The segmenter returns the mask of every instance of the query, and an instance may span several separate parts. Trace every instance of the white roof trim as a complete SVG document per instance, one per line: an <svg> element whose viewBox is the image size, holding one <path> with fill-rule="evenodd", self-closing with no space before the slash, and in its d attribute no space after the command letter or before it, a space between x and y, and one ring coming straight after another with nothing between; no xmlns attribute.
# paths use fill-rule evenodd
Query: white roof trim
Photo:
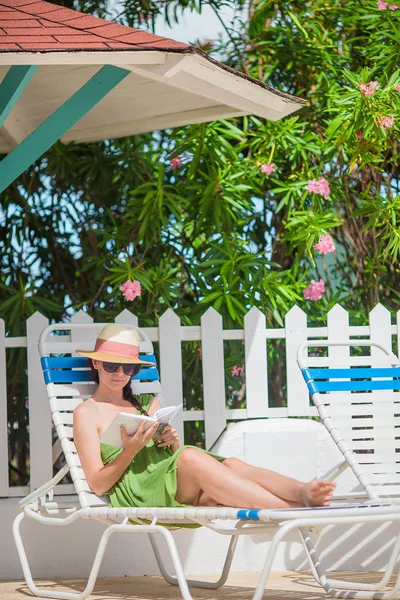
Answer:
<svg viewBox="0 0 400 600"><path fill-rule="evenodd" d="M134 65L125 67L141 75L199 95L247 114L256 114L265 118L275 121L301 108L303 104L294 98L292 101L288 98L232 73L196 54L186 55L169 53L165 65L154 65L144 66Z"/></svg>
<svg viewBox="0 0 400 600"><path fill-rule="evenodd" d="M114 64L115 66L138 65L163 65L167 59L167 53L164 51L139 51L120 50L117 49L108 51L61 51L53 52L49 51L43 52L0 52L0 65L77 65L97 65Z"/></svg>

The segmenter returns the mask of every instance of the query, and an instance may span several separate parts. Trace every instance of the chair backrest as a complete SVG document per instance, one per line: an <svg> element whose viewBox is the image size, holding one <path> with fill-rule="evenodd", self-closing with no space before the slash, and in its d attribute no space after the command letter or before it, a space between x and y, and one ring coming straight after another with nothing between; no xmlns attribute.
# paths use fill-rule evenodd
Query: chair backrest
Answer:
<svg viewBox="0 0 400 600"><path fill-rule="evenodd" d="M311 342L303 344L299 347L297 360L313 401L318 410L320 418L355 474L362 488L372 500L384 496L396 496L400 494L400 369L397 357L381 345L369 340L345 342ZM378 348L381 352L372 356L348 356L349 365L355 362L357 366L318 368L308 368L313 358L308 356L308 347L334 346L368 346Z"/></svg>
<svg viewBox="0 0 400 600"><path fill-rule="evenodd" d="M40 336L39 347L43 372L49 398L52 417L71 476L82 507L103 505L108 504L108 496L100 497L94 494L88 484L73 439L73 410L81 403L92 396L96 388L96 384L93 379L89 359L76 356L75 350L93 350L93 342L74 341L74 332L80 332L78 337L82 339L82 333L92 337L98 334L105 324L98 323L94 324L54 324L47 327ZM162 391L152 343L144 332L138 328L129 324L125 326L137 329L140 339L140 355L145 361L153 362L155 366L142 368L138 374L132 379L132 390L134 394L151 394L158 397L162 404Z"/></svg>

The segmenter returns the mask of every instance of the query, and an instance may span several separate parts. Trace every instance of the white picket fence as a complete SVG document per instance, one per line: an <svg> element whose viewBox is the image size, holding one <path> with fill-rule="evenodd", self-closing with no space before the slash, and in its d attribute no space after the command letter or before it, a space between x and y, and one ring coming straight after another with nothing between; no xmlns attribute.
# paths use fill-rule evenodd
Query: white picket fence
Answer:
<svg viewBox="0 0 400 600"><path fill-rule="evenodd" d="M273 417L298 417L315 415L315 409L310 406L308 392L296 363L296 352L299 345L308 339L348 340L368 337L392 349L399 347L400 310L397 316L396 324L392 324L389 310L378 304L370 313L368 326L350 326L348 312L337 304L327 315L327 325L322 327L307 327L307 315L296 305L286 315L284 328L267 329L265 316L254 306L244 318L244 329L224 330L221 316L212 307L203 315L200 326L181 326L179 318L169 309L160 318L158 327L143 327L151 341L159 343L161 380L166 405L183 403L182 342L201 341L202 350L204 411L184 411L175 425L182 440L184 421L204 421L206 447L210 449L230 420ZM58 457L57 447L52 447L50 411L38 353L38 341L40 333L48 324L48 319L37 312L26 321L26 337L5 337L5 323L0 318L0 497L23 496L29 492L28 487L9 487L6 379L12 377L12 373L6 374L6 348L27 347L27 368L29 401L30 489L35 489L53 476L53 463ZM245 346L246 408L233 410L226 409L225 397L224 340L244 340ZM286 361L287 407L271 407L268 396L267 373L267 341L285 339ZM342 364L347 355L344 349L331 347L329 358L314 358L315 364ZM136 316L125 310L115 319L116 323L138 325ZM81 311L70 320L76 323L94 322L91 317ZM71 485L59 486L59 493L72 493ZM67 336L60 336L60 342L71 341Z"/></svg>

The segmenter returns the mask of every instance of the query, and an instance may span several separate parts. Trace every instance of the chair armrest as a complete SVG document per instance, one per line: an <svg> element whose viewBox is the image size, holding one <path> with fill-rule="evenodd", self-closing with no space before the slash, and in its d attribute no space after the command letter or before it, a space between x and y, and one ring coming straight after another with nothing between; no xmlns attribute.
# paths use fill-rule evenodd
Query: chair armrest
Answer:
<svg viewBox="0 0 400 600"><path fill-rule="evenodd" d="M345 459L343 462L339 463L320 478L324 480L333 481L343 472L350 466L348 462Z"/></svg>
<svg viewBox="0 0 400 600"><path fill-rule="evenodd" d="M69 471L69 465L64 465L60 471L50 480L32 492L24 498L19 501L19 506L21 509L48 493L51 490L60 482Z"/></svg>

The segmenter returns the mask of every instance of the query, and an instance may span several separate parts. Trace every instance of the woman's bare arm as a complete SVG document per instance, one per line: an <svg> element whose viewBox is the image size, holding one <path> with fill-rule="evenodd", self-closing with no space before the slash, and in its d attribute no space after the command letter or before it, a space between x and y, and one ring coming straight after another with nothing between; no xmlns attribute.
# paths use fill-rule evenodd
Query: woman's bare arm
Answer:
<svg viewBox="0 0 400 600"><path fill-rule="evenodd" d="M97 409L95 405L90 402L84 402L75 409L73 421L74 441L77 448L83 469L90 487L96 495L101 495L108 491L121 477L129 466L133 459L143 446L142 444L149 435L150 429L142 436L125 436L125 443L123 449L114 460L104 466L101 457L99 438L97 426ZM154 427L151 434L154 435Z"/></svg>

